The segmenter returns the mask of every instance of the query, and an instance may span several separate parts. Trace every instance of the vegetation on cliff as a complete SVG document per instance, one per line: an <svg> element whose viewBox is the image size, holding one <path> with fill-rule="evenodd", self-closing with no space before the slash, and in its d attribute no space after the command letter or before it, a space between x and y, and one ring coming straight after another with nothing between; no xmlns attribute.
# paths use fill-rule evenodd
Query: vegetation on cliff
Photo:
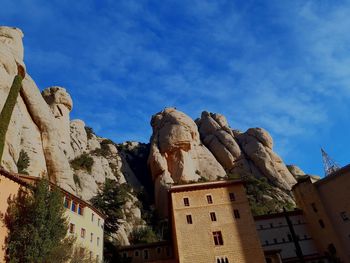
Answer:
<svg viewBox="0 0 350 263"><path fill-rule="evenodd" d="M14 80L7 98L0 115L0 165L1 163L2 157L4 149L5 143L6 134L11 119L12 113L16 103L18 95L20 91L21 90L23 77L19 75L17 75L14 79Z"/></svg>

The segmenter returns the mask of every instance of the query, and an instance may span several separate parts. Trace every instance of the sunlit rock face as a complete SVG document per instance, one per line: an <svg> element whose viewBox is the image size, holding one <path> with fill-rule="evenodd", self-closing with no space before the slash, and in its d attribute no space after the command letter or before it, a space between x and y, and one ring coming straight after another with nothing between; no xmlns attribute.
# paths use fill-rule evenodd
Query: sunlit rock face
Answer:
<svg viewBox="0 0 350 263"><path fill-rule="evenodd" d="M261 128L250 128L244 133L233 130L230 128L226 119L223 115L213 113L203 112L200 119L196 120L203 143L209 148L228 173L240 175L252 175L258 178L265 177L275 186L285 190L289 191L296 182L295 178L290 172L282 160L277 154L273 152L273 141L269 133L265 130Z"/></svg>
<svg viewBox="0 0 350 263"><path fill-rule="evenodd" d="M167 189L173 184L179 184L197 181L202 177L208 180L215 180L226 175L223 168L208 149L202 144L200 140L197 126L193 120L183 113L173 108L166 108L166 109L152 116L151 124L153 129L153 133L151 139L151 149L148 162L150 167L152 176L155 183L155 193L156 205L160 211L166 214L167 210Z"/></svg>

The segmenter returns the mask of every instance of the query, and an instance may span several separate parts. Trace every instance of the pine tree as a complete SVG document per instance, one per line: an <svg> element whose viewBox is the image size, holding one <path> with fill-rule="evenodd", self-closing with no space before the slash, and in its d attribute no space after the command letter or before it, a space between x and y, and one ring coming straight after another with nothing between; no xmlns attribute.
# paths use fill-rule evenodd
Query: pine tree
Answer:
<svg viewBox="0 0 350 263"><path fill-rule="evenodd" d="M107 262L123 262L119 257L117 250L118 245L116 239L115 241L114 235L117 231L119 227L118 221L123 218L123 212L122 208L126 201L130 198L129 194L129 190L126 184L119 185L115 180L106 179L103 189L94 197L90 200L93 205L104 213L106 216L104 227L104 257Z"/></svg>
<svg viewBox="0 0 350 263"><path fill-rule="evenodd" d="M51 187L47 180L41 179L33 189L21 189L16 197L9 200L9 206L6 214L3 220L9 231L6 243L6 254L7 262L14 263L30 262L41 263L55 262L59 263L68 261L72 253L73 244L75 240L72 238L66 238L68 227L67 220L64 215L63 197L60 191L55 187Z"/></svg>

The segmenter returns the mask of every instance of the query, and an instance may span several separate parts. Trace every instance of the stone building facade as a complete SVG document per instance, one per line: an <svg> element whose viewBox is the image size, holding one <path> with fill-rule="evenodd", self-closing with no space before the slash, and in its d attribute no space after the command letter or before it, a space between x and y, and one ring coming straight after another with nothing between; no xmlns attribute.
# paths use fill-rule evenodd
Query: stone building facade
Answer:
<svg viewBox="0 0 350 263"><path fill-rule="evenodd" d="M314 238L317 249L324 254L334 258L338 258L343 262L350 262L350 204L349 200L350 178L350 165L348 165L320 180L316 181L309 177L303 178L293 187L293 191L297 204L303 211L306 219L309 223L310 232Z"/></svg>
<svg viewBox="0 0 350 263"><path fill-rule="evenodd" d="M171 209L171 218L174 249L176 258L182 263L188 263L192 262L203 263L211 262L215 263L250 262L260 263L265 262L263 251L260 245L254 222L248 202L242 181L238 180L222 181L181 185L171 187L170 191Z"/></svg>
<svg viewBox="0 0 350 263"><path fill-rule="evenodd" d="M308 224L303 214L302 210L296 210L284 213L279 213L263 215L254 217L257 231L264 251L266 255L267 261L270 256L265 252L272 251L279 251L280 257L282 262L299 262L299 258L297 257L296 250L291 230L287 222L286 215L290 220L291 224L299 243L305 262L311 262L324 263L328 261L321 255L319 253L316 247L315 242L310 233Z"/></svg>
<svg viewBox="0 0 350 263"><path fill-rule="evenodd" d="M105 216L90 204L74 195L61 188L60 189L64 197L64 206L66 207L65 214L68 219L69 227L67 235L75 235L77 239L76 244L77 246L86 248L89 252L92 259L96 259L96 262L103 262L103 243L104 235L103 229ZM5 214L7 210L8 205L7 201L10 196L16 196L20 187L27 187L27 186L35 183L39 178L26 175L22 175L8 172L0 168L0 213ZM4 260L5 253L4 249L5 239L7 235L7 228L2 224L0 224L0 262Z"/></svg>

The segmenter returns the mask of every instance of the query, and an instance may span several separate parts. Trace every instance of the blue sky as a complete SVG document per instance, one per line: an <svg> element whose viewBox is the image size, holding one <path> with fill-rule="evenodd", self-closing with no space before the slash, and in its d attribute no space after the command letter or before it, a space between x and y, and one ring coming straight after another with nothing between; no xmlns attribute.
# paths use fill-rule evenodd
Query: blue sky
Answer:
<svg viewBox="0 0 350 263"><path fill-rule="evenodd" d="M174 106L196 119L203 110L225 114L232 128L244 130L250 127L262 127L268 130L274 138L276 152L288 163L296 164L309 173L323 175L320 149L322 145L341 166L349 163L347 148L350 144L349 132L350 66L350 3L341 1L273 1L208 1L204 0L182 1L118 1L114 0L88 1L50 1L2 0L0 12L1 24L20 28L24 31L25 60L29 74L33 77L40 89L54 85L64 86L69 91L74 101L73 118L81 118L100 135L118 142L133 140L147 142L151 134L150 116L168 106Z"/></svg>

